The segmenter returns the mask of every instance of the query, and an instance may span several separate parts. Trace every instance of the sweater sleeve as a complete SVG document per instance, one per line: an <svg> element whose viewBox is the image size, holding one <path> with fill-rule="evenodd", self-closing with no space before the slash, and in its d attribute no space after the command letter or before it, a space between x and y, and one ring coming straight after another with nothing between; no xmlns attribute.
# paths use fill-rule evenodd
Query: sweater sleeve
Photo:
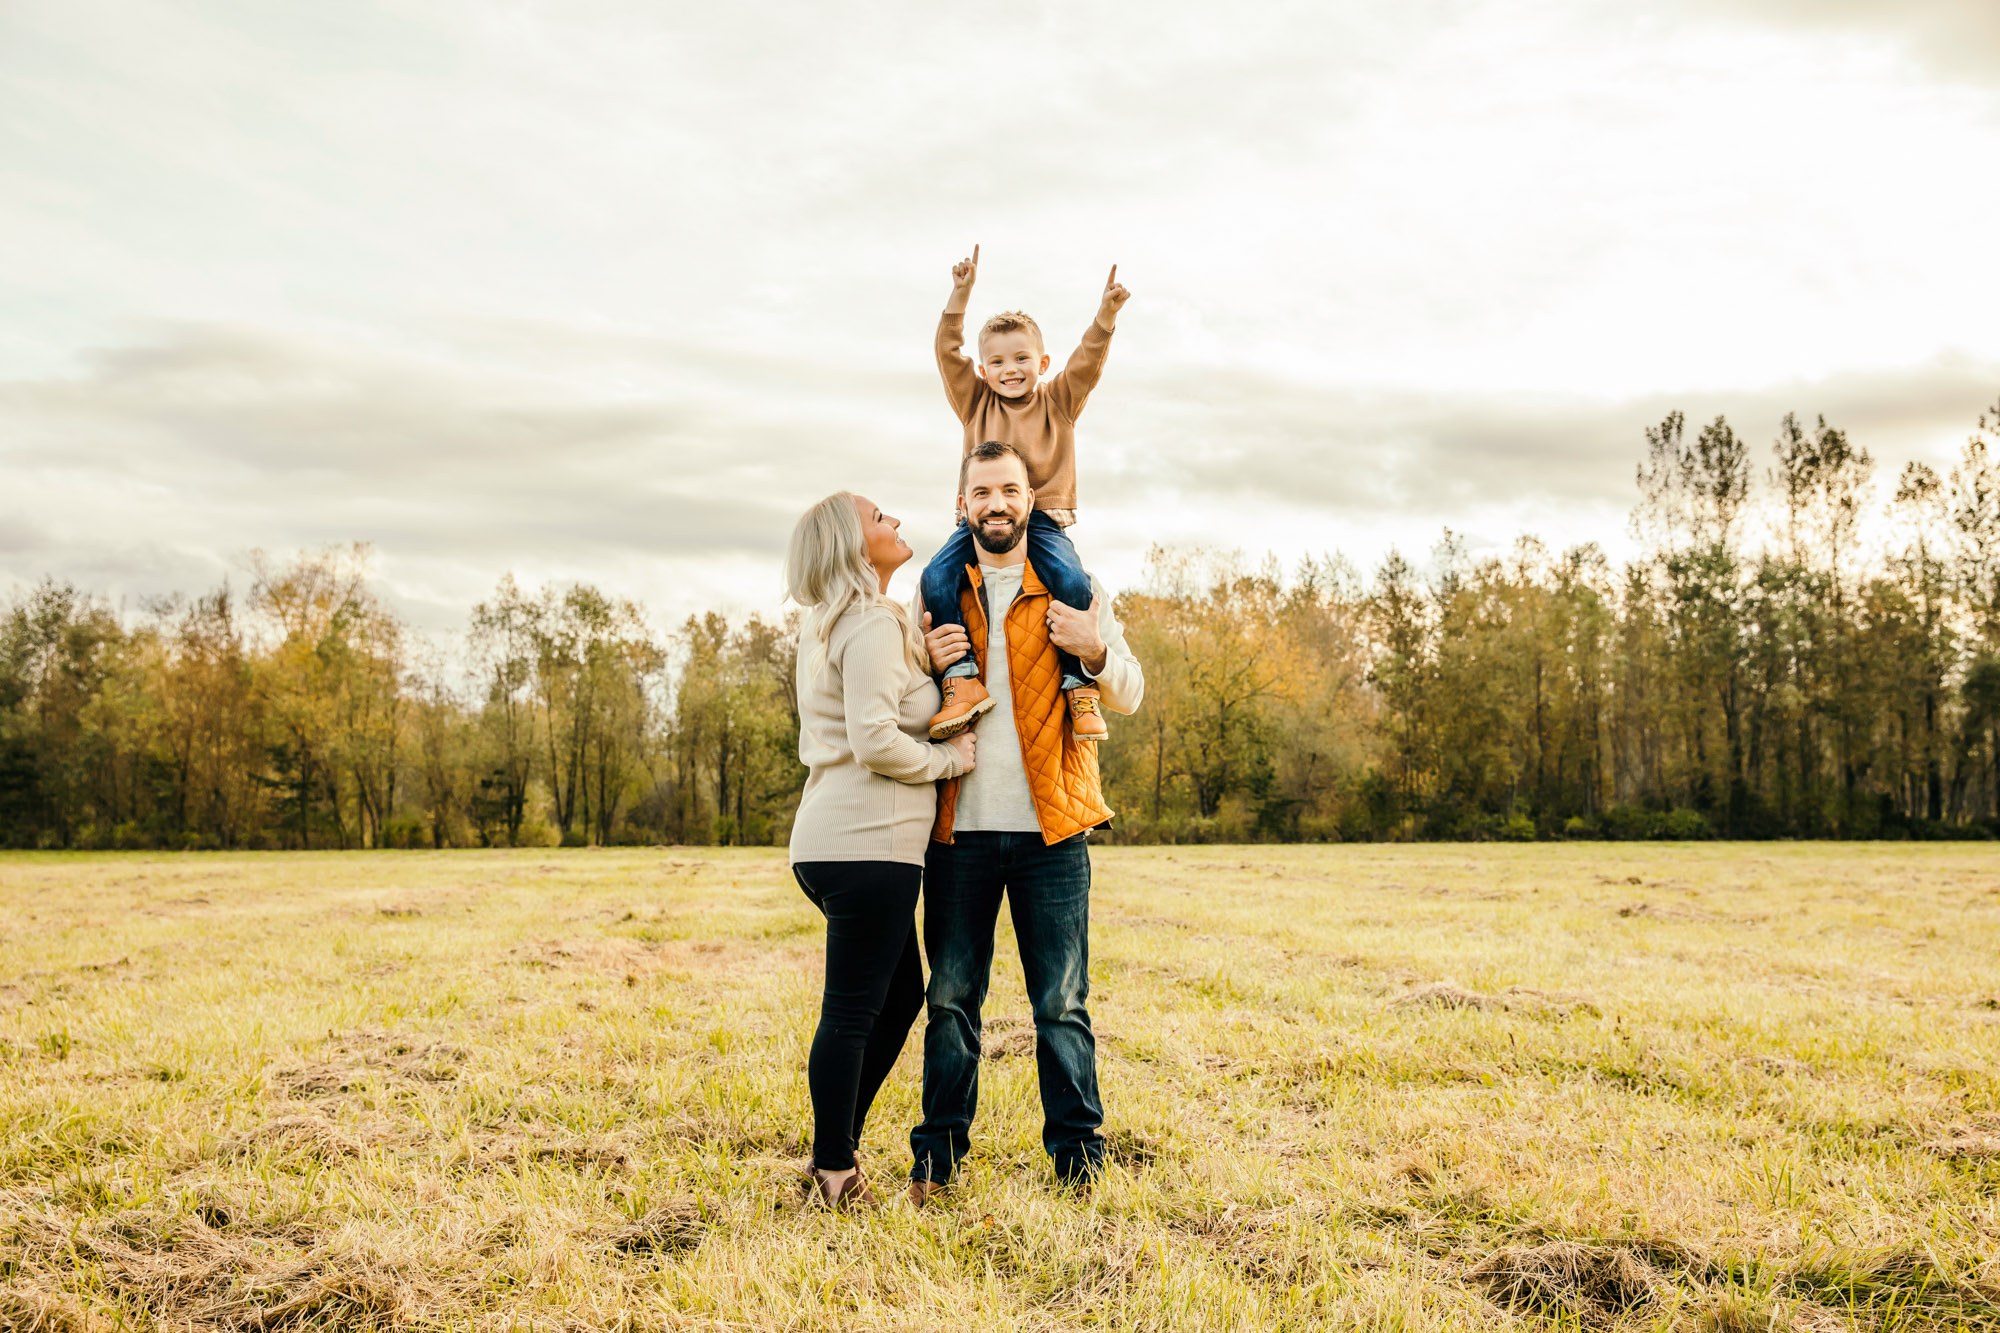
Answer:
<svg viewBox="0 0 2000 1333"><path fill-rule="evenodd" d="M1113 607L1112 599L1093 574L1091 579L1094 607L1098 609L1100 635L1107 647L1105 668L1095 678L1105 708L1122 715L1130 715L1137 710L1143 700L1144 680L1142 667L1130 648Z"/></svg>
<svg viewBox="0 0 2000 1333"><path fill-rule="evenodd" d="M1073 422L1080 413L1088 396L1100 379L1107 359L1112 333L1093 319L1076 350L1070 355L1062 370L1048 381L1048 390L1053 405Z"/></svg>
<svg viewBox="0 0 2000 1333"><path fill-rule="evenodd" d="M963 424L972 418L983 383L975 371L974 363L962 353L964 318L962 314L946 313L941 317L936 338L936 355L948 400Z"/></svg>
<svg viewBox="0 0 2000 1333"><path fill-rule="evenodd" d="M902 783L921 784L959 775L958 754L950 745L918 741L902 731L898 723L901 699L911 673L904 652L901 627L887 614L871 613L858 625L844 647L841 664L844 711L849 745L858 762L873 772Z"/></svg>

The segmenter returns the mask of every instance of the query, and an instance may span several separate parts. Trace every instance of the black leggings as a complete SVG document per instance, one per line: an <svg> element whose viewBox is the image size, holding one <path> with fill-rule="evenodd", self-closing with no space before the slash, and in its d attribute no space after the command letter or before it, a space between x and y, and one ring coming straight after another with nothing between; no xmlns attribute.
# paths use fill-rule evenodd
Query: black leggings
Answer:
<svg viewBox="0 0 2000 1333"><path fill-rule="evenodd" d="M897 1059L924 1001L924 986L914 919L923 868L894 861L800 862L792 868L803 891L827 918L826 976L820 1018L809 1056L808 1077L815 1121L812 1161L822 1170L845 1170L855 1166L854 1152L874 1098Z"/></svg>

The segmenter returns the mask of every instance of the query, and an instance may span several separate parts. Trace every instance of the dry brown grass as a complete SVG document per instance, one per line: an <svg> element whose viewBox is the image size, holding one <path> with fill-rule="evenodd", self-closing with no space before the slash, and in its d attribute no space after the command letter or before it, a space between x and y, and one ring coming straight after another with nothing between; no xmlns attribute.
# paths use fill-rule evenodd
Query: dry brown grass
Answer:
<svg viewBox="0 0 2000 1333"><path fill-rule="evenodd" d="M839 1218L795 1205L808 1117L802 1067L816 1009L819 924L770 852L0 857L0 1330L611 1329L1311 1329L2000 1330L2000 870L1985 847L1798 846L1105 849L1098 854L1092 1009L1100 1034L1112 1167L1087 1199L1054 1188L1040 1151L1032 1030L1007 938L989 1012L980 1122L966 1180L936 1209ZM872 1122L863 1153L879 1186L894 1186L917 1101L915 1040Z"/></svg>
<svg viewBox="0 0 2000 1333"><path fill-rule="evenodd" d="M1652 1303L1656 1296L1656 1281L1651 1269L1623 1249L1571 1241L1554 1241L1530 1248L1502 1248L1469 1268L1465 1274L1499 1304L1513 1310L1572 1317L1590 1325L1608 1325L1625 1313Z"/></svg>

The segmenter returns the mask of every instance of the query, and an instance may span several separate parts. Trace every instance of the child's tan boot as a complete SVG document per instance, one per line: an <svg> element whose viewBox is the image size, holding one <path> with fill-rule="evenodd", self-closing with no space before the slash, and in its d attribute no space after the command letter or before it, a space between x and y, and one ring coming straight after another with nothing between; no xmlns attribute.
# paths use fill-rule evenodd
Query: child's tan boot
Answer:
<svg viewBox="0 0 2000 1333"><path fill-rule="evenodd" d="M930 720L929 733L932 740L946 740L957 734L994 706L994 701L981 682L973 676L945 677L941 684L943 707Z"/></svg>
<svg viewBox="0 0 2000 1333"><path fill-rule="evenodd" d="M1100 705L1100 692L1095 685L1075 687L1067 692L1074 736L1080 741L1097 742L1108 738L1108 730Z"/></svg>

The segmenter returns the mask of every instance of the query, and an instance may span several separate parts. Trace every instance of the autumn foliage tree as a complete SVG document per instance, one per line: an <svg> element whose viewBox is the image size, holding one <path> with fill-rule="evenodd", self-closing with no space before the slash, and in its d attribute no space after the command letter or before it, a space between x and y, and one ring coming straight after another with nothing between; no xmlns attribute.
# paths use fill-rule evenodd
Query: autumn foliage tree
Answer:
<svg viewBox="0 0 2000 1333"><path fill-rule="evenodd" d="M2000 834L2000 410L1996 404L1949 469L1912 464L1890 481L1838 426L1787 415L1763 449L1720 416L1696 428L1675 412L1644 433L1631 557L1618 567L1592 545L1557 551L1531 537L1479 556L1450 531L1421 562L1393 550L1365 578L1336 556L1284 568L1229 552L1159 549L1117 607L1148 678L1144 708L1114 723L1099 757L1119 839L1171 841L1610 837L1962 837ZM25 847L338 848L784 842L805 774L796 757L796 621L699 615L662 634L641 607L584 584L523 588L509 575L471 610L462 642L432 643L403 623L371 583L367 548L350 546L249 561L247 585L157 601L128 617L86 591L49 581L21 593L0 620L0 843Z"/></svg>

